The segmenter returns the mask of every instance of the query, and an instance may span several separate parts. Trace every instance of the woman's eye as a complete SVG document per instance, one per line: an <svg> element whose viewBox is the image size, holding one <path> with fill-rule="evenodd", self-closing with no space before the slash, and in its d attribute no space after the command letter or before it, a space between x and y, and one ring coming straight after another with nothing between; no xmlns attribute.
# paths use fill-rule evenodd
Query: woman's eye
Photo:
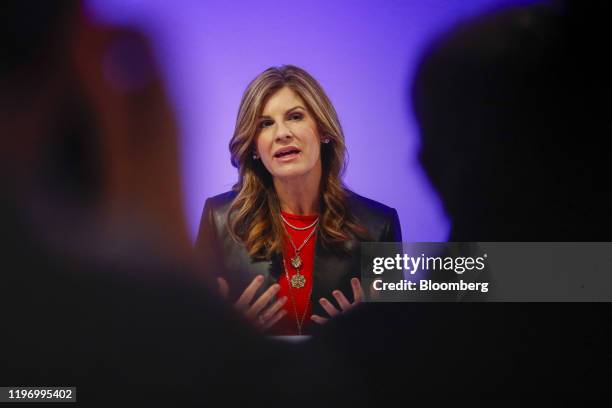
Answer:
<svg viewBox="0 0 612 408"><path fill-rule="evenodd" d="M301 120L303 118L303 114L301 113L295 112L290 115L290 119L293 120Z"/></svg>
<svg viewBox="0 0 612 408"><path fill-rule="evenodd" d="M266 128L272 125L274 123L270 120L264 120L260 122L260 128Z"/></svg>

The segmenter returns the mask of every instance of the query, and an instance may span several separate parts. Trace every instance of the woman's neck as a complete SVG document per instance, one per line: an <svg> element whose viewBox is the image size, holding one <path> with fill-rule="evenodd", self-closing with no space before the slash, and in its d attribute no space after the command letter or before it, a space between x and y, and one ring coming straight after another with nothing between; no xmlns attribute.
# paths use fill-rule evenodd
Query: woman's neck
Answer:
<svg viewBox="0 0 612 408"><path fill-rule="evenodd" d="M280 179L275 178L274 183L275 189L279 199L281 210L288 213L298 215L306 215L317 214L319 211L319 200L320 178L312 180Z"/></svg>

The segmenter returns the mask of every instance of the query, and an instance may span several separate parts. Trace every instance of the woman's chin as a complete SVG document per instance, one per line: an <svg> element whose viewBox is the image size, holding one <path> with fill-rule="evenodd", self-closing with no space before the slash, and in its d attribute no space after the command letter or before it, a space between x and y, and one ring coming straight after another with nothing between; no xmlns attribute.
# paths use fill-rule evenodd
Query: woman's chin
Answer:
<svg viewBox="0 0 612 408"><path fill-rule="evenodd" d="M274 178L280 181L303 180L313 181L312 178L319 180L321 176L320 162L312 163L308 163L301 161L294 162L274 165L272 169L268 169Z"/></svg>
<svg viewBox="0 0 612 408"><path fill-rule="evenodd" d="M273 175L274 178L281 180L287 180L301 178L306 175L309 171L306 171L302 168L295 166L287 166L287 168L277 169Z"/></svg>

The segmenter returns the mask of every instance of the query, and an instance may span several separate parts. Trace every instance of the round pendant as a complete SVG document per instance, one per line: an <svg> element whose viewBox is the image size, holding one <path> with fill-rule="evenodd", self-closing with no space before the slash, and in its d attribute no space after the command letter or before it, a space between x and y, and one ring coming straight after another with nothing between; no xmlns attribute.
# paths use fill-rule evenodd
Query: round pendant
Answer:
<svg viewBox="0 0 612 408"><path fill-rule="evenodd" d="M301 288L305 286L305 280L306 280L304 276L298 273L291 277L291 283L292 287L297 288Z"/></svg>
<svg viewBox="0 0 612 408"><path fill-rule="evenodd" d="M302 261L298 253L296 256L292 258L291 259L291 265L296 269L301 267L302 265Z"/></svg>

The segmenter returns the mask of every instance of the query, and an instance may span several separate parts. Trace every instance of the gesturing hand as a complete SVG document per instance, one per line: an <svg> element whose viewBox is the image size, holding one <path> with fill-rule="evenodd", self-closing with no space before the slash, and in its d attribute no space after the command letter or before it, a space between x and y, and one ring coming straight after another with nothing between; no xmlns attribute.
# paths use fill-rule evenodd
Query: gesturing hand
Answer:
<svg viewBox="0 0 612 408"><path fill-rule="evenodd" d="M251 304L256 292L265 279L262 275L258 275L247 287L236 302L234 308L258 328L263 331L267 330L279 321L286 313L282 308L287 300L285 296L279 299L268 307L269 302L279 291L281 285L275 284L271 286ZM220 293L223 298L227 299L229 288L227 281L223 278L217 278Z"/></svg>
<svg viewBox="0 0 612 408"><path fill-rule="evenodd" d="M362 292L359 279L355 278L351 278L351 284L354 297L354 302L350 303L341 291L337 290L333 290L332 294L340 306L341 310L338 310L331 302L324 298L320 298L319 302L325 311L329 314L330 318L334 317L353 308L357 305L362 302ZM311 319L318 324L324 324L330 319L321 316L312 314Z"/></svg>

